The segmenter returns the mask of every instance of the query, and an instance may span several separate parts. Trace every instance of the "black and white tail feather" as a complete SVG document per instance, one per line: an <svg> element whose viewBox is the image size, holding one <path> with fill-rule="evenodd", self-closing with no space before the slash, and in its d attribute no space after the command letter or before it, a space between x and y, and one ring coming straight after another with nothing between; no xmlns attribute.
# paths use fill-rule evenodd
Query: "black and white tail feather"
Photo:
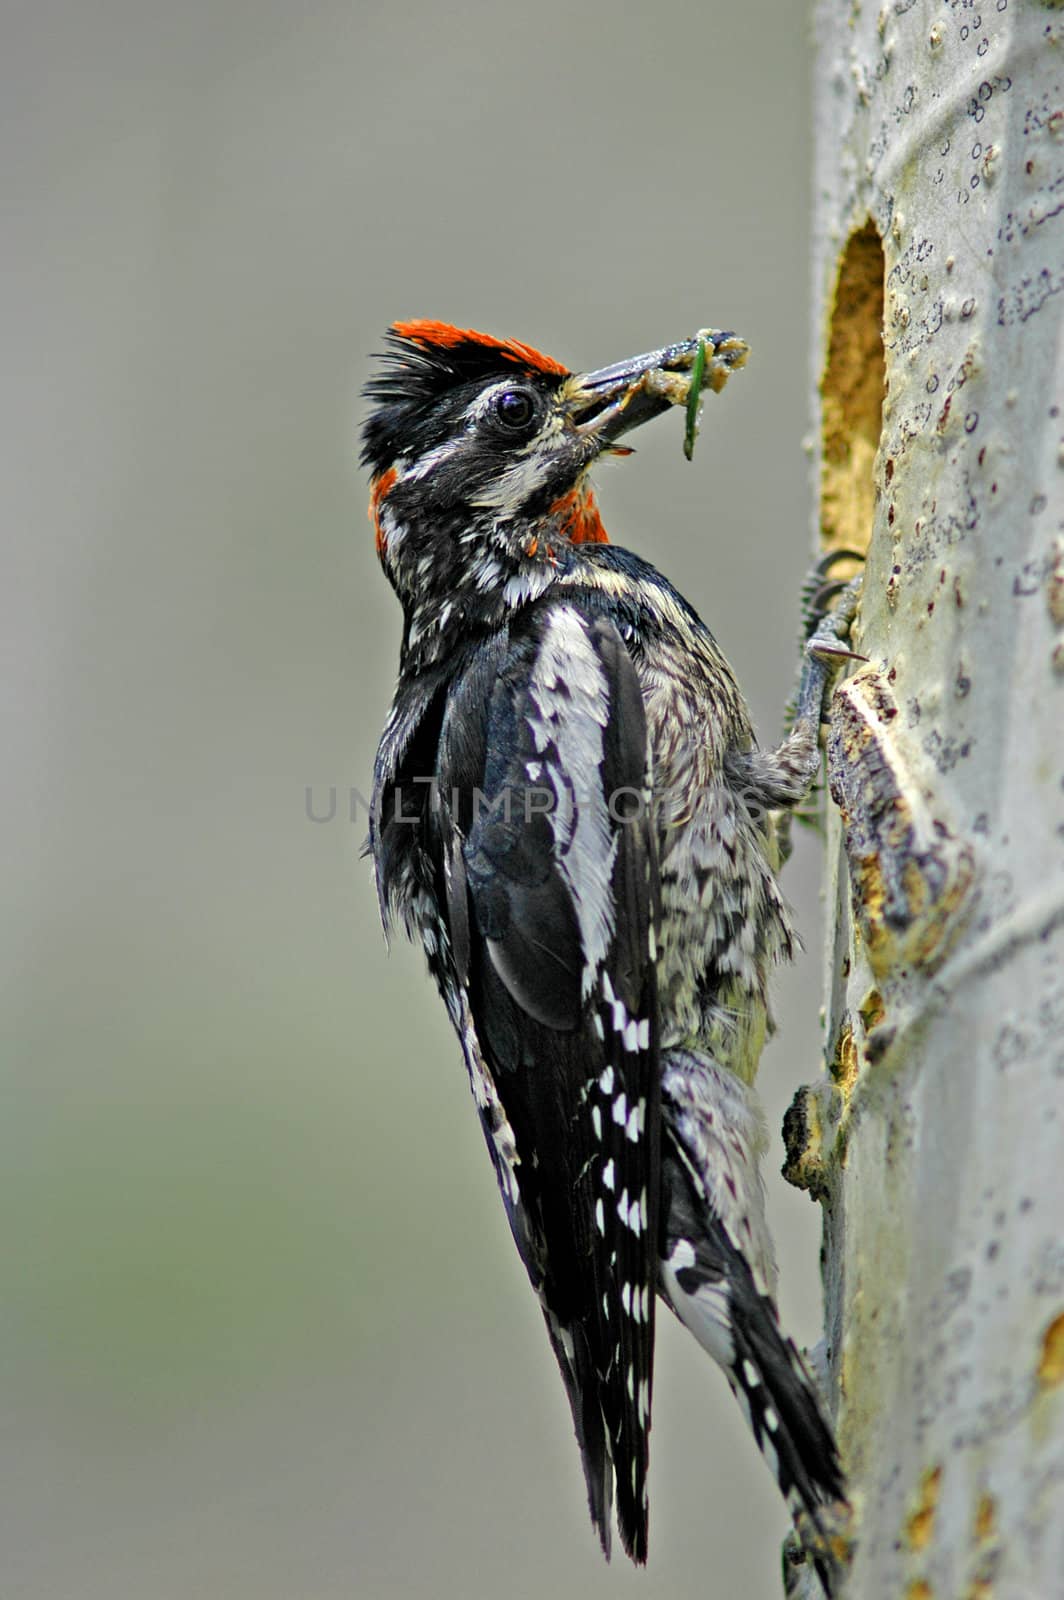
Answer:
<svg viewBox="0 0 1064 1600"><path fill-rule="evenodd" d="M699 1051L676 1048L663 1056L662 1237L661 1291L671 1309L720 1366L794 1517L805 1515L821 1549L813 1558L827 1595L835 1593L834 1568L826 1545L822 1511L845 1499L845 1486L834 1438L824 1416L817 1385L796 1347L781 1329L775 1300L776 1264L765 1216L759 1161L766 1139L760 1109L749 1087Z"/></svg>

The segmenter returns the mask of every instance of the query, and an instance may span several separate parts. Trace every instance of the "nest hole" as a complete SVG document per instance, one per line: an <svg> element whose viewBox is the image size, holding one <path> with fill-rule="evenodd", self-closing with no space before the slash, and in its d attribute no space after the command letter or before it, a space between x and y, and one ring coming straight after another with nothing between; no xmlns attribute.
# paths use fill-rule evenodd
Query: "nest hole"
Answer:
<svg viewBox="0 0 1064 1600"><path fill-rule="evenodd" d="M871 219L849 237L839 261L832 303L827 358L821 383L822 417L821 481L821 531L824 548L849 547L864 554L869 546L875 503L874 464L881 437L886 375L883 335L885 265L881 236Z"/></svg>

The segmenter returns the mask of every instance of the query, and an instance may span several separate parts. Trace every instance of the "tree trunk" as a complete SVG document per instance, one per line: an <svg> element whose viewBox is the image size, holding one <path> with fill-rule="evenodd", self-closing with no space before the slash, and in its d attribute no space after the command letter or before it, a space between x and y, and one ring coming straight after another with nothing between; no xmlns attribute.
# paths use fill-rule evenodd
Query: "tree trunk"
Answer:
<svg viewBox="0 0 1064 1600"><path fill-rule="evenodd" d="M1061 365L1064 300L1064 10L1029 0L822 1L818 9L815 270L822 543L868 550L855 648L868 659L836 692L827 752L831 794L826 1079L799 1094L788 1118L788 1175L824 1202L827 1327L840 1437L856 1503L850 1594L864 1600L1043 1600L1064 1596L1064 430Z"/></svg>

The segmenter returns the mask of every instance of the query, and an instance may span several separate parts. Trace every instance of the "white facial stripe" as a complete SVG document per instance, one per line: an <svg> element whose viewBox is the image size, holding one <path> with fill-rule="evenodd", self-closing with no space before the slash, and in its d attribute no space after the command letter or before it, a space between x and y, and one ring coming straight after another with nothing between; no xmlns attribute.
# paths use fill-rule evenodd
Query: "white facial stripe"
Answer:
<svg viewBox="0 0 1064 1600"><path fill-rule="evenodd" d="M553 456L547 452L525 453L510 467L470 498L470 504L479 508L504 508L521 506L541 488L554 464Z"/></svg>
<svg viewBox="0 0 1064 1600"><path fill-rule="evenodd" d="M459 452L465 443L465 435L461 435L448 440L414 461L400 473L398 482L419 481L427 476L442 463Z"/></svg>
<svg viewBox="0 0 1064 1600"><path fill-rule="evenodd" d="M522 505L542 488L551 473L557 470L559 436L562 429L562 419L555 413L548 416L542 428L529 440L514 450L512 445L508 452L511 463L499 476L484 486L475 497L471 497L470 504L479 507L500 509ZM482 395L473 403L472 414L479 420L498 396L511 388L511 384L502 384Z"/></svg>

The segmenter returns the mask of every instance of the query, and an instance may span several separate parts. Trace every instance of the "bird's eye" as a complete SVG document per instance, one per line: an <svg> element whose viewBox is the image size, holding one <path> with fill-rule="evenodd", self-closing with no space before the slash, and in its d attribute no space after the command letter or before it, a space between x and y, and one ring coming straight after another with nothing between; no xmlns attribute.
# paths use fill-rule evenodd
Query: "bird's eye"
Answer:
<svg viewBox="0 0 1064 1600"><path fill-rule="evenodd" d="M534 396L524 389L510 389L502 392L495 399L493 405L493 418L507 431L518 432L526 429L535 416L536 404Z"/></svg>

